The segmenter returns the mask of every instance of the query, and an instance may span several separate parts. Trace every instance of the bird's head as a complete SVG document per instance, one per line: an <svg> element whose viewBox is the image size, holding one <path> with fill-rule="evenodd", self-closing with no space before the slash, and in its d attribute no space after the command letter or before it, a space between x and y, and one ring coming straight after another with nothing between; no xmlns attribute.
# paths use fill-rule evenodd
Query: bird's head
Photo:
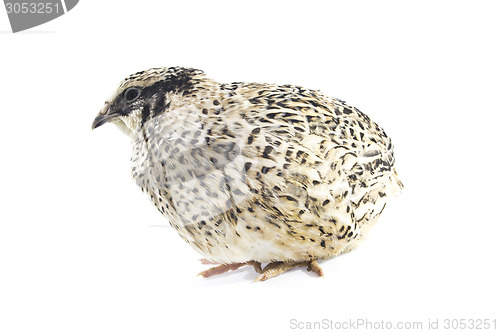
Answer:
<svg viewBox="0 0 500 333"><path fill-rule="evenodd" d="M132 135L139 132L145 122L157 116L167 112L172 103L176 103L181 99L187 99L189 95L204 89L206 79L203 71L190 68L174 67L168 68L154 68L131 75L122 81L114 94L107 100L92 124L92 130L106 123L111 122L116 124L129 135Z"/></svg>

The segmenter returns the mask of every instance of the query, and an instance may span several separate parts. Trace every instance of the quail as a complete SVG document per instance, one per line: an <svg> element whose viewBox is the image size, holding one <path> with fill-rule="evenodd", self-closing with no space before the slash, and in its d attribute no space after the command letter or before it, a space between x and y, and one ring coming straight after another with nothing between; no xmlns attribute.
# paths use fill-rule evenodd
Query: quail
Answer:
<svg viewBox="0 0 500 333"><path fill-rule="evenodd" d="M203 71L190 68L171 67L150 69L133 74L122 81L115 92L106 102L92 124L93 129L107 123L114 123L131 138L133 148L132 175L137 184L183 239L204 257L203 262L219 265L200 273L205 278L251 264L259 274L255 280L264 281L296 267L304 266L322 277L323 273L317 261L340 255L356 247L365 237L384 209L388 198L398 193L403 187L394 167L393 144L383 129L362 112L340 100L300 86L235 82L222 85L207 77Z"/></svg>

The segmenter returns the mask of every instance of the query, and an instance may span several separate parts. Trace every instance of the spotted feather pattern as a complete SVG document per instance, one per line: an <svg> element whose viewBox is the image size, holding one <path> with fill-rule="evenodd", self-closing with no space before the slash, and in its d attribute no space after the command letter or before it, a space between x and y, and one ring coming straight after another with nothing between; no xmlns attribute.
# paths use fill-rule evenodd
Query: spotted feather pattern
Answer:
<svg viewBox="0 0 500 333"><path fill-rule="evenodd" d="M352 249L364 238L385 207L387 199L397 193L402 187L395 170L393 144L385 132L365 114L344 102L298 86L249 83L220 84L206 77L202 71L175 67L154 69L137 73L124 80L110 103L117 103L126 87L138 86L144 93L136 111L119 118L129 131L133 140L132 174L137 183L185 241L207 258L220 263L290 261L298 261L328 258Z"/></svg>

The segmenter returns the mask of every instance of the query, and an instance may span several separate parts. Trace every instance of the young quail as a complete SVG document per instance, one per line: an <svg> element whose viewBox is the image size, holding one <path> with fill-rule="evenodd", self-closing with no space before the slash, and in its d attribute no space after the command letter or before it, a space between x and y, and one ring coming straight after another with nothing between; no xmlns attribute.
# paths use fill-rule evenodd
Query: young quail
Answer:
<svg viewBox="0 0 500 333"><path fill-rule="evenodd" d="M397 193L403 187L394 168L393 144L384 131L367 116L344 102L298 86L249 83L220 84L206 77L203 71L189 68L173 67L152 69L133 74L122 81L113 96L106 102L92 125L93 129L109 121L116 124L133 140L132 177L181 237L210 262L220 264L199 274L205 277L236 269L247 264L254 265L261 281L278 275L294 267L304 266L320 275L324 274L315 260L329 258L353 249L366 235L385 207L387 198ZM269 263L263 270L260 263Z"/></svg>

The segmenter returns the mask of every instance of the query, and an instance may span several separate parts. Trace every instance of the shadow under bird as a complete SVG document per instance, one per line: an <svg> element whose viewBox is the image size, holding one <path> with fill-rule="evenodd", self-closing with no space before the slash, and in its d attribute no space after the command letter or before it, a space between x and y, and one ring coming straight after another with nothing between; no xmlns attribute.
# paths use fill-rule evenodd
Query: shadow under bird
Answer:
<svg viewBox="0 0 500 333"><path fill-rule="evenodd" d="M189 68L154 68L136 73L123 80L116 91L106 102L92 125L93 129L109 122L117 124L131 139L133 147L132 174L136 182L182 238L204 257L204 262L218 265L199 274L206 277L233 270L245 265L252 265L258 273L257 281L263 281L299 266L304 266L322 277L323 273L317 261L339 255L356 247L379 218L389 197L398 193L403 187L394 168L393 144L384 131L366 115L342 101L327 96L318 91L298 86L235 82L221 85L207 77L202 71Z"/></svg>

